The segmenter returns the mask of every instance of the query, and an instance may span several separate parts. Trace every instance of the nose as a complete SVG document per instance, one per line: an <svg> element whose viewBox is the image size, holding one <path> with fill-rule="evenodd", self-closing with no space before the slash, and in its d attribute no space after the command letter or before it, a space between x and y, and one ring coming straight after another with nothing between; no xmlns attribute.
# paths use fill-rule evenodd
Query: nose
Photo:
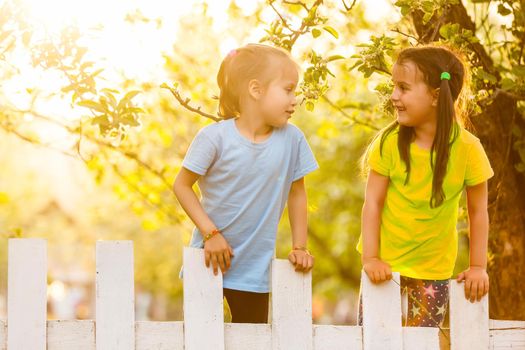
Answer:
<svg viewBox="0 0 525 350"><path fill-rule="evenodd" d="M395 87L392 92L390 99L394 102L399 100L399 95L398 88Z"/></svg>
<svg viewBox="0 0 525 350"><path fill-rule="evenodd" d="M292 99L292 105L294 108L297 104L297 97L294 93L294 95Z"/></svg>

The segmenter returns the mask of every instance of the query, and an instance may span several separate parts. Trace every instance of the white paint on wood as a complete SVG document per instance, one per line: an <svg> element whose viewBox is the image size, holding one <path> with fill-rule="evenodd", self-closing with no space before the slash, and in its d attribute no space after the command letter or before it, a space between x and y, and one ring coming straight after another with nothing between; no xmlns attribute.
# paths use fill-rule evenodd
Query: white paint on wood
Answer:
<svg viewBox="0 0 525 350"><path fill-rule="evenodd" d="M296 272L293 266L288 260L278 259L272 260L272 277L271 281L272 303L272 340L273 350L312 350L313 344L312 311L311 288L311 271L307 273L300 272Z"/></svg>
<svg viewBox="0 0 525 350"><path fill-rule="evenodd" d="M399 288L400 278L399 273L393 273L392 279L379 284L373 284L363 270L362 272L361 283L361 289L363 305L363 348L366 350L375 350L379 349L386 350L400 350L403 348L401 301L400 286Z"/></svg>
<svg viewBox="0 0 525 350"><path fill-rule="evenodd" d="M0 320L0 350L6 350L7 348L7 326L6 321L2 320Z"/></svg>
<svg viewBox="0 0 525 350"><path fill-rule="evenodd" d="M222 275L220 272L216 277L213 273L212 267L207 268L205 265L204 250L186 247L184 250L183 304L184 310L184 334L185 350L224 350L224 317L223 304Z"/></svg>
<svg viewBox="0 0 525 350"><path fill-rule="evenodd" d="M403 327L403 350L440 350L439 335L439 328L431 327Z"/></svg>
<svg viewBox="0 0 525 350"><path fill-rule="evenodd" d="M140 321L136 323L136 350L184 350L183 327L183 322L179 321L173 322L162 322Z"/></svg>
<svg viewBox="0 0 525 350"><path fill-rule="evenodd" d="M507 320L496 320L490 319L489 322L489 328L490 330L499 329L525 329L525 321Z"/></svg>
<svg viewBox="0 0 525 350"><path fill-rule="evenodd" d="M132 241L98 241L96 247L96 350L135 350L134 287L134 270L133 247Z"/></svg>
<svg viewBox="0 0 525 350"><path fill-rule="evenodd" d="M324 325L314 325L314 350L332 350L337 349L358 350L362 350L362 327L358 326L346 326Z"/></svg>
<svg viewBox="0 0 525 350"><path fill-rule="evenodd" d="M51 321L47 321L47 350L69 350L73 349L78 350L95 350L95 324L93 320L53 320Z"/></svg>
<svg viewBox="0 0 525 350"><path fill-rule="evenodd" d="M225 349L230 350L244 350L248 349L253 350L270 350L272 345L271 328L271 324L252 324L230 323L225 323Z"/></svg>
<svg viewBox="0 0 525 350"><path fill-rule="evenodd" d="M7 313L8 318L7 341L7 349L12 350L46 350L47 293L47 242L43 239L8 239L8 280Z"/></svg>
<svg viewBox="0 0 525 350"><path fill-rule="evenodd" d="M488 295L484 296L481 301L472 303L465 298L464 287L464 283L459 283L455 280L450 280L450 324L451 350L484 350L489 349L489 328Z"/></svg>
<svg viewBox="0 0 525 350"><path fill-rule="evenodd" d="M499 320L489 320L489 337L490 349L499 350L507 349L520 350L525 350L525 321Z"/></svg>

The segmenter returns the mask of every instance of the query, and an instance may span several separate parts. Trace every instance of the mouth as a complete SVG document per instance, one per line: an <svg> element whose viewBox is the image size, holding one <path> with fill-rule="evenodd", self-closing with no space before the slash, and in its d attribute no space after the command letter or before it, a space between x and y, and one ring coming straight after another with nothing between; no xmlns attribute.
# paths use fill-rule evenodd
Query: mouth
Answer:
<svg viewBox="0 0 525 350"><path fill-rule="evenodd" d="M286 114L288 114L288 117L291 118L291 117L294 112L294 110L288 110L287 109Z"/></svg>
<svg viewBox="0 0 525 350"><path fill-rule="evenodd" d="M407 111L405 110L407 109L401 106L394 106L395 109L399 112Z"/></svg>

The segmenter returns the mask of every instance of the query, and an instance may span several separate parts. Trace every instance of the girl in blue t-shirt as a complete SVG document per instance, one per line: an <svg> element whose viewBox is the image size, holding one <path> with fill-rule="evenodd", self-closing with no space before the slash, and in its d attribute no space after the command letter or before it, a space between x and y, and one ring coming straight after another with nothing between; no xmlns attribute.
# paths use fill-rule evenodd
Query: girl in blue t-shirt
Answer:
<svg viewBox="0 0 525 350"><path fill-rule="evenodd" d="M287 202L292 233L292 249L287 257L298 271L307 272L313 268L314 258L307 250L307 199L303 177L319 167L303 134L298 128L288 123L296 107L295 89L298 82L298 67L286 51L261 44L250 44L230 52L221 64L217 79L220 91L219 100L219 115L225 119L202 128L190 145L174 185L174 192L181 205L195 225L190 246L204 248L206 267L212 266L215 274L222 270L224 293L232 314L232 323L266 323L268 318L269 268L274 254L276 233L280 218ZM202 196L201 201L191 187L197 180Z"/></svg>

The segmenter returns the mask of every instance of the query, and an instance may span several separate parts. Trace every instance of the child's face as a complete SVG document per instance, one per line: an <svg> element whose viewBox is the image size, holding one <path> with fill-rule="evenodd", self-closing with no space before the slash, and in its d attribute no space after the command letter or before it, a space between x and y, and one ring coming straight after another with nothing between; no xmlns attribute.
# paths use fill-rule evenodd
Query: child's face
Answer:
<svg viewBox="0 0 525 350"><path fill-rule="evenodd" d="M291 65L282 67L282 72L278 78L268 83L260 100L259 103L262 115L266 124L275 127L281 127L285 125L294 113L297 102L295 91L298 81L298 74L297 69Z"/></svg>
<svg viewBox="0 0 525 350"><path fill-rule="evenodd" d="M397 121L402 125L412 127L421 127L432 124L435 125L436 121L437 99L437 92L429 87L424 80L423 74L412 61L403 61L405 62L395 64L393 68L392 79L394 85L394 89L391 96L391 100L397 111Z"/></svg>

